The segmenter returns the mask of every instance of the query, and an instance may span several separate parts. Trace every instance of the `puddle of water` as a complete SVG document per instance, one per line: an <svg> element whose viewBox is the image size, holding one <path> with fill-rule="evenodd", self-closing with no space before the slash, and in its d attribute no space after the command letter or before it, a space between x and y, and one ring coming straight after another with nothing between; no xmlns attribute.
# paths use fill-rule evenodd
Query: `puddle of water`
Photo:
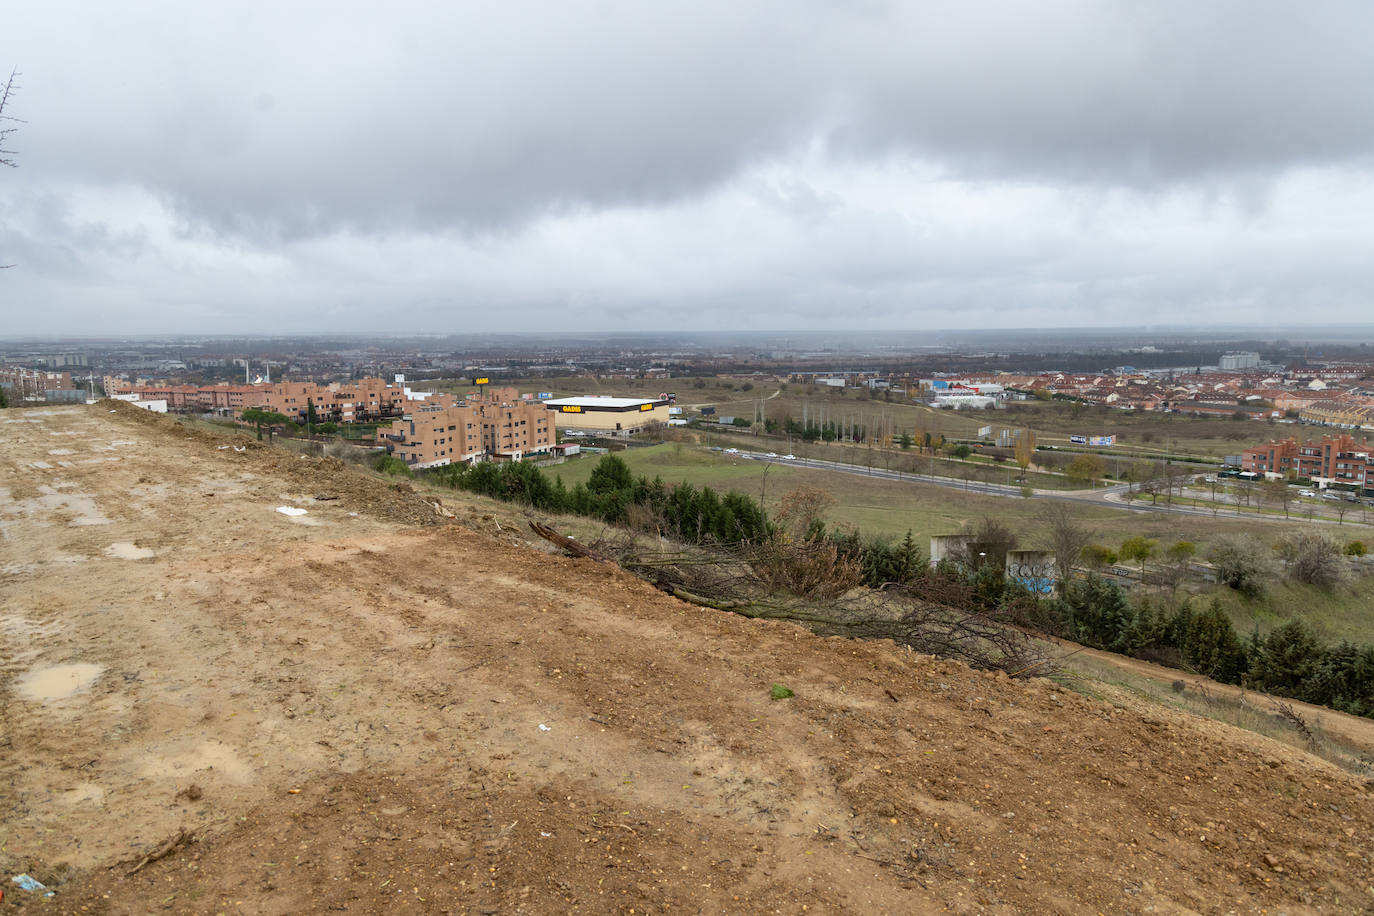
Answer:
<svg viewBox="0 0 1374 916"><path fill-rule="evenodd" d="M106 525L110 520L100 512L94 500L88 493L64 493L52 486L42 485L38 488L41 495L30 501L46 509L53 511L67 511L76 516L67 524L71 526ZM64 487L70 485L64 483L58 485Z"/></svg>
<svg viewBox="0 0 1374 916"><path fill-rule="evenodd" d="M155 551L150 548L140 547L133 543L127 542L117 542L105 548L104 553L108 556L121 559L132 560L138 560L150 558L155 555Z"/></svg>
<svg viewBox="0 0 1374 916"><path fill-rule="evenodd" d="M17 681L18 692L25 698L37 702L45 702L67 698L90 686L105 670L104 666L90 663L75 663L32 670Z"/></svg>

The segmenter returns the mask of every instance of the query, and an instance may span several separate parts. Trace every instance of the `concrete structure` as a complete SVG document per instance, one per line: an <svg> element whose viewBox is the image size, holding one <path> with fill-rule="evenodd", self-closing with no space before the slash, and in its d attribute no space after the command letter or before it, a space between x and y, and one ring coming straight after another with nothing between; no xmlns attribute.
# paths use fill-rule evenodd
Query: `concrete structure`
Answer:
<svg viewBox="0 0 1374 916"><path fill-rule="evenodd" d="M1231 351L1222 355L1219 362L1219 368L1223 371L1238 371L1257 367L1260 362L1259 352L1249 351Z"/></svg>
<svg viewBox="0 0 1374 916"><path fill-rule="evenodd" d="M608 397L571 397L544 401L538 405L553 413L557 430L576 431L597 435L627 436L640 431L651 425L666 425L669 418L669 401L665 398L648 399Z"/></svg>
<svg viewBox="0 0 1374 916"><path fill-rule="evenodd" d="M1029 590L1039 594L1051 594L1058 576L1054 554L1045 551L1025 549L1016 549L1008 551L1006 559L1006 575L1017 581Z"/></svg>

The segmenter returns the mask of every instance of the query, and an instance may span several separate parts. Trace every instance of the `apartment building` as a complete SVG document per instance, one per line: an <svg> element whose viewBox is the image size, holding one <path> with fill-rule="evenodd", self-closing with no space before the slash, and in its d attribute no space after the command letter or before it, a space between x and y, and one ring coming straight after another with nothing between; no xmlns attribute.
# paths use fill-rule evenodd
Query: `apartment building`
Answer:
<svg viewBox="0 0 1374 916"><path fill-rule="evenodd" d="M388 429L378 429L378 441L407 465L418 468L436 467L483 458L485 451L482 432L483 419L476 406L453 405L416 409L409 416L393 421Z"/></svg>
<svg viewBox="0 0 1374 916"><path fill-rule="evenodd" d="M165 400L170 410L218 411L240 413L245 409L263 404L266 393L263 387L247 385L210 385L204 386L157 384L135 384L123 379L108 376L104 378L105 393L111 397L118 396L137 395L141 401Z"/></svg>
<svg viewBox="0 0 1374 916"><path fill-rule="evenodd" d="M376 377L326 385L309 382L281 382L267 386L261 406L266 410L278 412L294 420L304 421L312 404L318 422L353 423L367 423L402 417L420 396L406 388L402 381L392 385ZM436 408L454 406L457 402L451 394L422 395L425 404Z"/></svg>
<svg viewBox="0 0 1374 916"><path fill-rule="evenodd" d="M78 390L70 373L13 366L0 367L0 387L4 388L8 397L17 400L46 400L48 392L66 392Z"/></svg>
<svg viewBox="0 0 1374 916"><path fill-rule="evenodd" d="M482 434L487 456L495 460L519 460L531 454L547 453L554 444L554 427L551 413L540 402L510 401L487 401L476 405L482 420Z"/></svg>
<svg viewBox="0 0 1374 916"><path fill-rule="evenodd" d="M535 454L548 453L555 443L551 414L539 403L505 399L504 395L515 393L512 389L488 394L460 404L436 403L413 406L405 417L393 421L388 428L379 429L378 441L409 466L423 468L484 459L501 461L520 460Z"/></svg>
<svg viewBox="0 0 1374 916"><path fill-rule="evenodd" d="M1293 438L1247 449L1242 452L1242 469L1273 477L1306 477L1323 486L1338 485L1374 490L1374 452L1367 441L1358 441L1348 434L1324 437L1318 442L1309 441L1300 444Z"/></svg>

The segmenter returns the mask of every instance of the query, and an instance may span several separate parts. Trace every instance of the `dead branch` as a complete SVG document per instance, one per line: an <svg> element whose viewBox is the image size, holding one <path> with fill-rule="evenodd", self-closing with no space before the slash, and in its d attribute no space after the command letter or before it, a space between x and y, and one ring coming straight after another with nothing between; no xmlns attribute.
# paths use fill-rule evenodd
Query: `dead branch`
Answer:
<svg viewBox="0 0 1374 916"><path fill-rule="evenodd" d="M1312 750L1316 750L1321 744L1304 719L1290 703L1281 701L1270 697L1271 702L1280 716L1292 726L1303 738Z"/></svg>
<svg viewBox="0 0 1374 916"><path fill-rule="evenodd" d="M542 538L554 544L573 556L589 558L601 562L614 562L611 558L582 544L571 538L560 534L550 527L534 521L530 521L529 526L531 530Z"/></svg>
<svg viewBox="0 0 1374 916"><path fill-rule="evenodd" d="M195 834L181 827L176 835L166 841L155 850L147 855L126 873L126 877L132 876L151 863L166 857L174 851L192 840Z"/></svg>

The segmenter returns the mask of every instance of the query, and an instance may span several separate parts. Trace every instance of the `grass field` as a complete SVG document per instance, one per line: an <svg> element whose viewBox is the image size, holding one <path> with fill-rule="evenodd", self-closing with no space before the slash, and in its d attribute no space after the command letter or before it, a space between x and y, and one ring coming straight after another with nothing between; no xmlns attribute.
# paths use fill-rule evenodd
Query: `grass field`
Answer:
<svg viewBox="0 0 1374 916"><path fill-rule="evenodd" d="M1248 601L1230 589L1218 588L1202 595L1206 601L1214 597L1220 601L1241 635L1246 636L1256 629L1263 634L1294 619L1303 619L1310 623L1323 641L1334 642L1346 639L1364 643L1374 643L1374 617L1369 610L1374 604L1374 576L1360 575L1328 591L1310 586L1281 581L1271 583L1265 596L1255 601Z"/></svg>
<svg viewBox="0 0 1374 916"><path fill-rule="evenodd" d="M735 490L763 500L766 508L772 512L786 493L803 484L822 488L837 500L828 514L830 521L855 525L865 534L899 537L909 529L921 537L951 533L985 515L999 520L1030 545L1037 539L1043 500L986 496L958 489L910 481L895 481L858 475L740 459L678 442L618 452L637 476L660 477L671 483L685 481L722 490ZM1252 528L1233 519L1143 513L1086 504L1074 504L1076 512L1097 534L1096 541L1114 546L1132 535L1143 534L1167 545L1181 539L1203 544L1221 532ZM597 458L588 455L548 469L570 486L586 481ZM1273 538L1283 526L1265 524L1257 530Z"/></svg>

